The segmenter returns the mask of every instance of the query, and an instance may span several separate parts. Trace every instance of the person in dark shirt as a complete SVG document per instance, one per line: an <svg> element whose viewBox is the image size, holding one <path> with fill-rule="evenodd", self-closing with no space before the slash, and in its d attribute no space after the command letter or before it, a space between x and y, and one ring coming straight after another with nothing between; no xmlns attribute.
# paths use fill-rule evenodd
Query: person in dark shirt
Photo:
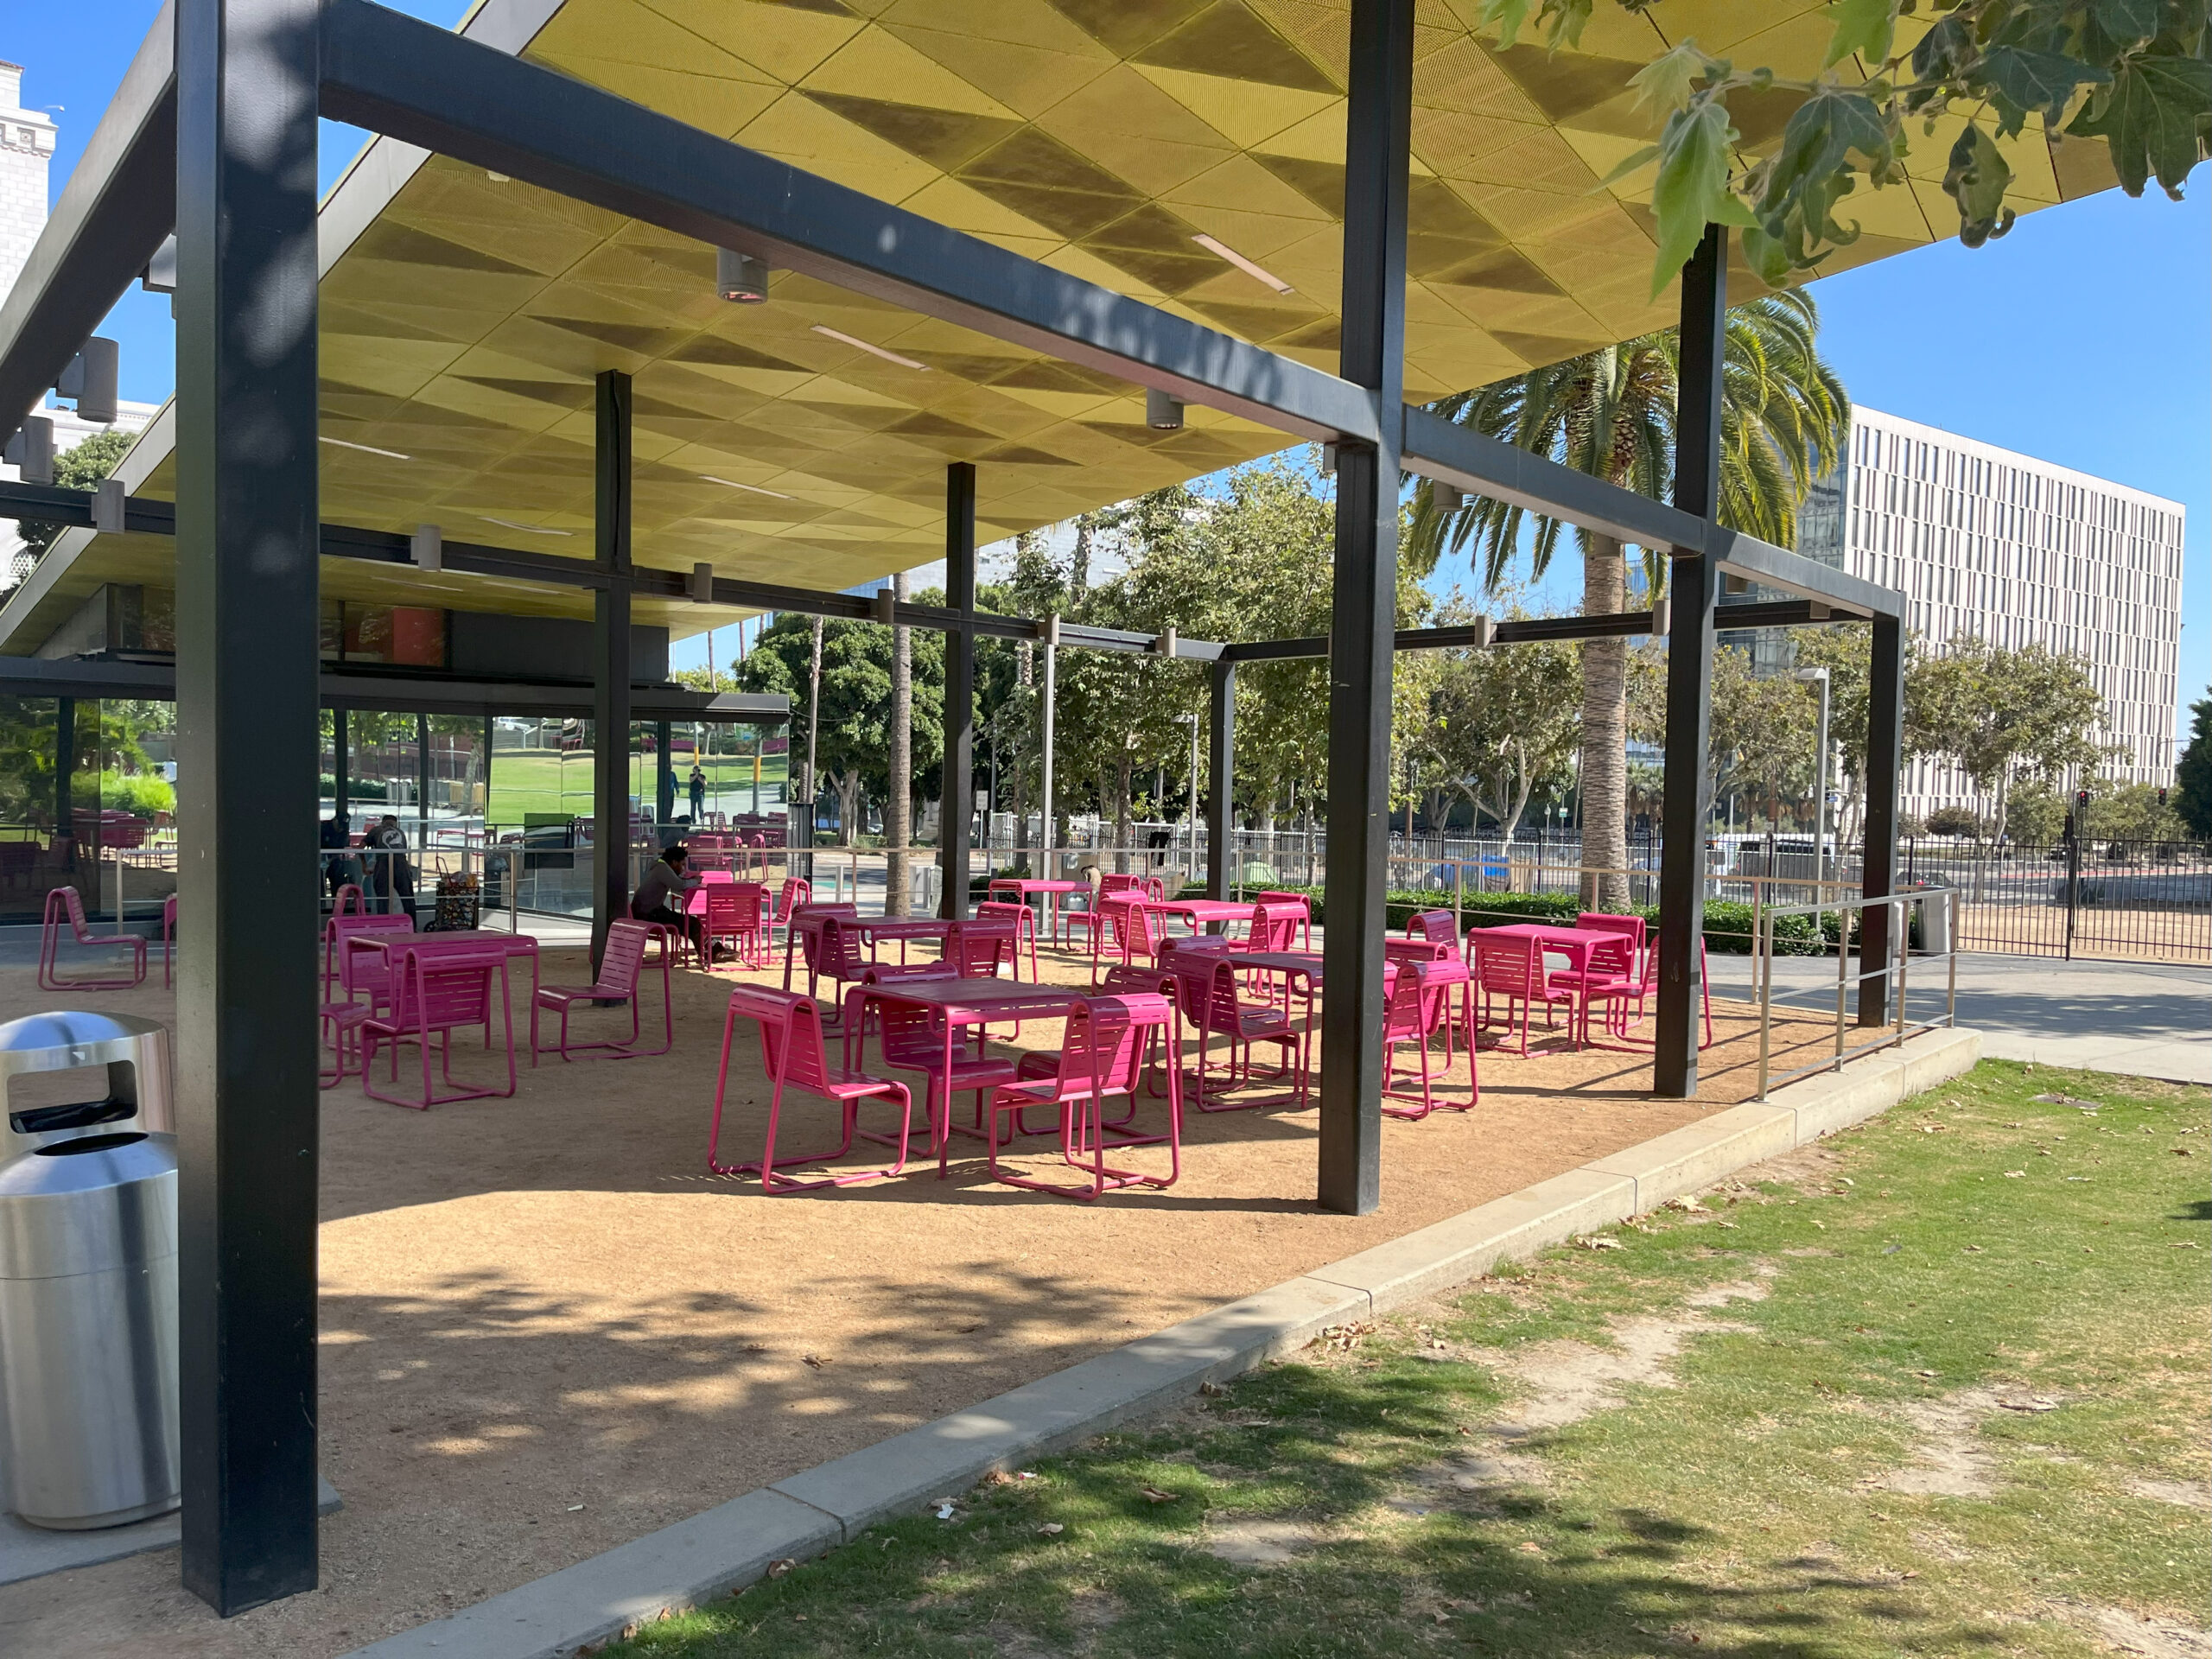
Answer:
<svg viewBox="0 0 2212 1659"><path fill-rule="evenodd" d="M703 820L707 790L707 779L702 768L696 761L689 778L689 792L691 818L695 823Z"/></svg>
<svg viewBox="0 0 2212 1659"><path fill-rule="evenodd" d="M375 889L378 911L391 912L394 896L404 901L402 908L411 912L415 887L414 873L407 855L408 839L395 814L385 814L368 840L375 849Z"/></svg>
<svg viewBox="0 0 2212 1659"><path fill-rule="evenodd" d="M701 883L687 874L688 847L679 842L664 849L659 859L649 867L632 899L630 908L632 919L658 924L678 931L703 952L703 919L686 914L683 904Z"/></svg>
<svg viewBox="0 0 2212 1659"><path fill-rule="evenodd" d="M350 846L350 821L345 815L335 813L321 823L319 832L320 847L326 852L343 852ZM322 859L325 884L327 891L334 895L344 886L353 880L352 861L346 857L326 857Z"/></svg>

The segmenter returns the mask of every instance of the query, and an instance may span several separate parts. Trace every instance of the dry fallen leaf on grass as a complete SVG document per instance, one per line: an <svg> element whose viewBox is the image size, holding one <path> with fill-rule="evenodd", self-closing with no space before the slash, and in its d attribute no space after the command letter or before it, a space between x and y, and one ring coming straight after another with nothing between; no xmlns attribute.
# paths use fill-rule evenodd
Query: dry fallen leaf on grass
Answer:
<svg viewBox="0 0 2212 1659"><path fill-rule="evenodd" d="M1179 1501L1180 1494L1166 1491L1147 1484L1140 1488L1141 1494L1148 1501L1154 1503L1166 1503Z"/></svg>
<svg viewBox="0 0 2212 1659"><path fill-rule="evenodd" d="M798 1563L792 1558L782 1558L771 1561L766 1571L766 1576L772 1580L782 1577L793 1570Z"/></svg>
<svg viewBox="0 0 2212 1659"><path fill-rule="evenodd" d="M1619 1238L1609 1236L1592 1236L1585 1237L1580 1241L1583 1248L1592 1250L1620 1249L1624 1247Z"/></svg>
<svg viewBox="0 0 2212 1659"><path fill-rule="evenodd" d="M810 1368L819 1370L827 1368L831 1363L830 1359L812 1354L803 1356L803 1363Z"/></svg>
<svg viewBox="0 0 2212 1659"><path fill-rule="evenodd" d="M1064 1523L1055 1522L1047 1522L1040 1525L1037 1529L1041 1535L1054 1536L1060 1535L1065 1529Z"/></svg>
<svg viewBox="0 0 2212 1659"><path fill-rule="evenodd" d="M1200 1395L1210 1398L1224 1397L1228 1392L1227 1387L1218 1382L1208 1381L1201 1382L1198 1390Z"/></svg>

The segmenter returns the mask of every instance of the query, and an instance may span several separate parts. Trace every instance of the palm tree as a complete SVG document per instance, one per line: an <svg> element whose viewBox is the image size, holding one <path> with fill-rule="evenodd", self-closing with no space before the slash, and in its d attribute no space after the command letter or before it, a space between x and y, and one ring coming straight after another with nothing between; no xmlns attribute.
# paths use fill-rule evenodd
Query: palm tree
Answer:
<svg viewBox="0 0 2212 1659"><path fill-rule="evenodd" d="M1720 522L1784 548L1795 543L1796 508L1811 485L1837 464L1847 439L1851 407L1837 374L1817 352L1818 308L1800 289L1767 295L1728 311L1724 370ZM1671 488L1679 358L1678 337L1673 330L1646 335L1439 401L1434 412L1516 446L1659 499ZM1586 905L1626 904L1626 640L1617 638L1584 641L1581 784L1584 852ZM1417 493L1408 557L1425 575L1443 554L1474 547L1484 591L1496 590L1530 527L1533 574L1541 580L1557 549L1563 524L1495 499L1471 496L1457 510L1438 512L1427 490ZM1624 544L1611 537L1577 529L1584 564L1584 613L1613 613L1624 608ZM1656 595L1664 587L1664 550L1644 550L1646 588Z"/></svg>

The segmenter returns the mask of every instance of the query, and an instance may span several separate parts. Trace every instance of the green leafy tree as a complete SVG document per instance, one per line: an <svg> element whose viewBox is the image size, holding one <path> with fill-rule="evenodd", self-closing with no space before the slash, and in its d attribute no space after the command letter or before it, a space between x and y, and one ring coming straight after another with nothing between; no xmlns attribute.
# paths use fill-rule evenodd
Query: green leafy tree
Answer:
<svg viewBox="0 0 2212 1659"><path fill-rule="evenodd" d="M2212 696L2192 703L2190 736L2177 766L2172 801L2176 812L2190 834L2201 840L2212 840Z"/></svg>
<svg viewBox="0 0 2212 1659"><path fill-rule="evenodd" d="M1849 404L1838 378L1817 351L1818 308L1807 295L1790 293L1762 298L1728 312L1723 399L1721 522L1782 546L1795 542L1796 507L1813 482L1833 467L1848 436ZM1440 401L1436 412L1481 432L1656 499L1671 490L1680 353L1675 331L1649 334ZM1583 856L1585 903L1616 908L1626 903L1627 641L1611 638L1581 645ZM1444 553L1470 550L1485 591L1497 591L1529 530L1532 575L1540 581L1556 553L1564 524L1495 498L1471 497L1457 511L1438 512L1431 491L1417 495L1406 563L1425 574ZM1584 613L1602 614L1625 609L1627 579L1621 542L1578 529L1584 568ZM1664 579L1660 551L1646 550L1645 588L1656 593Z"/></svg>
<svg viewBox="0 0 2212 1659"><path fill-rule="evenodd" d="M1562 793L1570 783L1569 763L1580 742L1580 664L1575 650L1563 642L1541 642L1440 653L1433 741L1440 772L1470 804L1478 828L1487 816L1503 839L1512 838L1533 795L1545 790ZM1440 626L1465 620L1471 608L1454 596L1437 619ZM1506 614L1516 619L1523 613L1516 606Z"/></svg>
<svg viewBox="0 0 2212 1659"><path fill-rule="evenodd" d="M1656 142L1624 161L1606 183L1656 165L1651 206L1658 226L1652 289L1655 296L1684 264L1710 223L1737 226L1751 265L1773 287L1804 276L1860 234L1848 200L1859 188L1913 190L1907 164L1912 133L1932 139L1947 118L1965 118L1948 150L1941 187L1955 205L1961 240L1973 247L2007 232L2015 219L2013 175L1998 141L2022 137L2032 122L2050 144L2103 138L2122 188L2139 197L2152 177L2175 200L2212 136L2212 65L2206 0L1931 0L1923 17L1918 0L1834 0L1822 73L1810 79L1779 77L1768 67L1714 57L1687 37L1633 78L1637 107L1661 126ZM1533 22L1554 49L1576 43L1599 0L1481 0L1478 16L1507 45ZM1754 160L1732 115L1780 99L1796 105L1778 140ZM1626 11L1644 12L1652 0L1613 0Z"/></svg>
<svg viewBox="0 0 2212 1659"><path fill-rule="evenodd" d="M2158 788L2146 783L2107 783L2099 780L2101 786L2092 789L2092 798L2086 815L2085 832L2094 839L2131 842L2165 842L2183 839L2186 832L2183 822L2170 802L2160 803Z"/></svg>
<svg viewBox="0 0 2212 1659"><path fill-rule="evenodd" d="M2070 768L2093 768L2107 758L2107 749L2093 735L2103 715L2103 702L2082 658L2050 650L2039 641L2015 650L1995 646L1977 637L1960 635L1906 683L1908 723L1923 753L1948 757L1996 798L1995 817L2015 839L2037 839L2016 833L2007 804L2015 780L2024 776L2055 787Z"/></svg>

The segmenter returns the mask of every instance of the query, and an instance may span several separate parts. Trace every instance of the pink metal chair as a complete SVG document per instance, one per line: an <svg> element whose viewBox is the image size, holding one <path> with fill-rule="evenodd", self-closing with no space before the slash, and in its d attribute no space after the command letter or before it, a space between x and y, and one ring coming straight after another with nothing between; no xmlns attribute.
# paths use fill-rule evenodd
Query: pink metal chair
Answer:
<svg viewBox="0 0 2212 1659"><path fill-rule="evenodd" d="M1147 899L1124 893L1102 901L1100 909L1106 925L1103 933L1094 933L1093 984L1096 988L1102 957L1109 950L1125 967L1134 965L1140 957L1157 965L1166 940L1161 913Z"/></svg>
<svg viewBox="0 0 2212 1659"><path fill-rule="evenodd" d="M1037 914L1026 903L987 900L976 905L976 916L980 920L993 920L1011 923L1014 930L1014 959L1016 965L1016 978L1021 950L1026 940L1031 967L1031 979L1033 983L1039 979Z"/></svg>
<svg viewBox="0 0 2212 1659"><path fill-rule="evenodd" d="M702 935L708 954L708 967L711 972L713 948L717 938L733 939L736 958L741 966L757 969L768 966L767 931L762 914L765 893L760 886L747 882L712 883L702 888L704 903Z"/></svg>
<svg viewBox="0 0 2212 1659"><path fill-rule="evenodd" d="M360 1027L374 1011L369 1005L355 1001L324 1001L319 1005L319 1022L323 1038L330 1043L333 1052L333 1069L318 1072L319 1087L327 1090L353 1074L347 1065L349 1053L358 1058L360 1046Z"/></svg>
<svg viewBox="0 0 2212 1659"><path fill-rule="evenodd" d="M1637 943L1633 933L1626 930L1589 930L1599 936L1587 950L1585 968L1554 969L1549 973L1549 984L1554 991L1563 991L1574 1000L1578 1012L1577 1025L1580 1040L1588 1041L1589 993L1595 988L1613 988L1638 977Z"/></svg>
<svg viewBox="0 0 2212 1659"><path fill-rule="evenodd" d="M731 990L714 1102L707 1165L716 1174L759 1173L766 1194L777 1195L853 1185L863 1180L898 1176L904 1171L911 1126L911 1096L906 1085L830 1064L823 1039L820 1011L811 996L743 984ZM840 1109L843 1135L836 1147L783 1158L785 1166L822 1163L846 1155L852 1147L861 1102L880 1097L897 1108L896 1160L885 1168L830 1174L806 1182L778 1173L776 1145L785 1092L793 1090L835 1103ZM759 1160L725 1166L717 1160L734 1029L741 1017L758 1027L765 1073L772 1086L763 1153Z"/></svg>
<svg viewBox="0 0 2212 1659"><path fill-rule="evenodd" d="M666 1054L673 1046L671 950L664 936L659 957L664 982L664 1034L659 1048L641 1049L641 988L647 946L654 935L665 935L671 931L663 925L626 919L610 925L597 982L583 987L541 986L533 996L531 1021L531 1046L533 1067L538 1063L540 1050L539 1009L556 1009L560 1016L558 1052L565 1063L574 1050L607 1050L616 1059ZM571 1045L569 1037L569 1012L578 1002L626 1002L632 1014L632 1030L627 1038Z"/></svg>
<svg viewBox="0 0 2212 1659"><path fill-rule="evenodd" d="M1294 948L1300 919L1296 912L1285 909L1272 909L1264 903L1255 905L1243 937L1230 938L1227 948L1236 952L1269 953L1287 951Z"/></svg>
<svg viewBox="0 0 2212 1659"><path fill-rule="evenodd" d="M982 1027L973 1027L968 1036L949 1033L939 1011L914 1004L884 1000L874 1007L884 1065L896 1069L923 1071L926 1079L924 1106L930 1149L937 1156L940 1179L946 1172L951 1134L955 1132L983 1136L985 1104L988 1091L1017 1077L1017 1061L988 1053ZM955 1126L951 1122L951 1096L971 1092L976 1096L973 1127ZM950 1084L940 1101L939 1087ZM882 1140L862 1131L864 1138Z"/></svg>
<svg viewBox="0 0 2212 1659"><path fill-rule="evenodd" d="M814 995L820 973L823 923L832 915L857 919L857 906L849 903L821 902L795 906L786 927L784 990L790 992L795 967L803 963L808 975L808 995Z"/></svg>
<svg viewBox="0 0 2212 1659"><path fill-rule="evenodd" d="M784 927L788 940L789 926L793 912L799 907L811 902L811 884L804 878L786 877L779 885L769 918L770 928Z"/></svg>
<svg viewBox="0 0 2212 1659"><path fill-rule="evenodd" d="M1530 1008L1538 1002L1545 1005L1548 1027L1554 1006L1573 1001L1568 993L1551 989L1540 943L1526 938L1491 938L1479 928L1470 934L1467 945L1472 976L1467 1007L1470 1050L1477 1046L1471 1021L1475 999L1479 996L1482 1026L1490 1027L1491 997L1501 996L1506 1000L1506 1028L1511 1031L1513 1006L1517 1002L1521 1010L1520 1055L1527 1057Z"/></svg>
<svg viewBox="0 0 2212 1659"><path fill-rule="evenodd" d="M977 917L974 921L954 924L944 943L943 960L952 963L958 976L972 978L997 978L1002 967L1014 966L1014 977L1019 979L1016 927L1020 925L1007 918Z"/></svg>
<svg viewBox="0 0 2212 1659"><path fill-rule="evenodd" d="M388 965L383 957L350 950L346 941L356 936L375 933L413 931L412 918L405 915L353 912L332 916L324 927L326 953L324 986L326 999L331 995L334 984L344 989L349 998L365 989L372 1001L382 1000Z"/></svg>
<svg viewBox="0 0 2212 1659"><path fill-rule="evenodd" d="M1167 998L1139 995L1078 1000L1069 1014L1064 1046L1051 1074L999 1085L990 1098L987 1155L989 1178L1001 1183L1084 1201L1093 1201L1109 1191L1135 1185L1168 1187L1179 1177L1180 1080L1172 1069L1169 1075L1166 1128L1164 1135L1134 1135L1119 1128L1129 1116L1109 1123L1103 1116L1107 1096L1125 1093L1135 1113L1149 1033L1166 1032L1176 1016ZM1053 1183L1007 1173L998 1163L1000 1119L1010 1113L1018 1129L1024 1110L1039 1105L1058 1108L1062 1162L1090 1177L1084 1184ZM1163 1177L1107 1163L1109 1150L1163 1142L1169 1147L1169 1170Z"/></svg>
<svg viewBox="0 0 2212 1659"><path fill-rule="evenodd" d="M1137 885L1137 877L1125 873L1100 872L1097 888L1083 908L1063 908L1060 912L1061 925L1069 949L1074 946L1076 934L1079 931L1090 936L1094 957L1100 948L1100 940L1109 929L1110 919L1105 906L1108 899L1130 893Z"/></svg>
<svg viewBox="0 0 2212 1659"><path fill-rule="evenodd" d="M130 934L95 936L88 930L79 893L73 886L51 888L46 900L36 982L40 988L54 991L137 988L146 978L148 948L145 938ZM112 971L89 977L62 980L58 974L61 925L66 918L74 944L95 950L121 950L124 957L112 963L116 969L129 963L130 977L114 976Z"/></svg>
<svg viewBox="0 0 2212 1659"><path fill-rule="evenodd" d="M1268 908L1271 915L1289 912L1296 918L1301 950L1311 950L1311 906L1308 896L1300 893L1272 890L1258 893L1256 901Z"/></svg>
<svg viewBox="0 0 2212 1659"><path fill-rule="evenodd" d="M357 884L348 882L342 885L337 889L334 899L333 917L365 914L365 905L363 889Z"/></svg>
<svg viewBox="0 0 2212 1659"><path fill-rule="evenodd" d="M176 893L171 893L164 899L162 922L164 952L164 987L172 987L178 899Z"/></svg>
<svg viewBox="0 0 2212 1659"><path fill-rule="evenodd" d="M512 1096L517 1090L517 1072L505 948L466 941L439 944L427 941L399 950L391 974L389 1011L361 1020L363 1090L372 1097L417 1109L471 1098ZM454 1030L482 1026L487 1050L492 1043L493 986L496 977L505 1028L508 1080L505 1088L461 1086L440 1094L434 1085L429 1061L433 1033L441 1039L441 1079L451 1085L451 1045ZM373 1063L379 1041L391 1044L391 1082L397 1084L399 1045L410 1039L418 1045L422 1067L422 1091L419 1099L381 1091L372 1083Z"/></svg>
<svg viewBox="0 0 2212 1659"><path fill-rule="evenodd" d="M1627 1048L1647 1051L1653 1046L1632 1038L1628 1033L1644 1019L1646 1001L1656 996L1658 967L1656 944L1643 953L1642 974L1624 974L1611 982L1588 985L1582 993L1586 1008L1602 1005L1605 1010L1604 1029ZM1714 1042L1706 943L1700 939L1701 1008L1703 1032L1700 1052ZM1628 1019L1628 1003L1635 1003L1635 1020Z"/></svg>
<svg viewBox="0 0 2212 1659"><path fill-rule="evenodd" d="M1197 1065L1192 1073L1194 1106L1201 1112L1232 1111L1287 1103L1303 1110L1308 1093L1308 1035L1283 1009L1270 1004L1254 1006L1240 1001L1236 990L1237 970L1233 956L1224 951L1176 949L1164 959L1176 978L1176 1001L1184 1020L1197 1031ZM1215 1035L1227 1038L1230 1046L1224 1087L1261 1081L1252 1069L1251 1049L1254 1043L1268 1043L1281 1050L1281 1062L1268 1079L1294 1078L1290 1095L1213 1105L1206 1103L1210 1041Z"/></svg>
<svg viewBox="0 0 2212 1659"><path fill-rule="evenodd" d="M1383 1035L1386 1046L1383 1115L1414 1122L1426 1117L1440 1103L1434 1098L1429 1039L1441 1029L1446 1039L1446 1067L1453 1062L1451 1044L1451 992L1469 982L1468 969L1457 957L1401 963L1385 1008ZM1420 1054L1420 1088L1418 1095L1392 1085L1399 1046L1410 1042ZM1440 1103L1451 1109L1471 1110L1479 1099L1479 1086L1474 1044L1469 1042L1471 1088L1467 1101ZM1419 1101L1418 1107L1392 1106L1390 1100Z"/></svg>

